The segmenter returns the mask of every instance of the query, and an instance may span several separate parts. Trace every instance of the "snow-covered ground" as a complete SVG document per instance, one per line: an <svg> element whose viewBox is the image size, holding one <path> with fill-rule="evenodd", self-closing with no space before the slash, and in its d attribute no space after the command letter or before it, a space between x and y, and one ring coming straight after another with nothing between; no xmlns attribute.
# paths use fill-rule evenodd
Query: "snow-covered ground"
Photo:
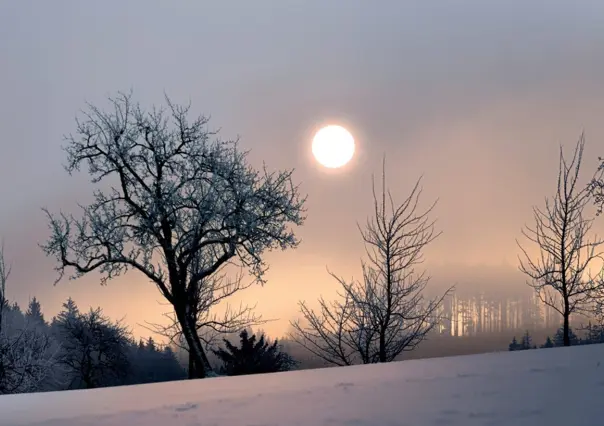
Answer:
<svg viewBox="0 0 604 426"><path fill-rule="evenodd" d="M588 346L407 361L387 364L326 369L232 378L219 378L95 390L0 396L0 425L91 426L175 426L204 425L236 426L243 425L355 426L493 425L604 426L604 345Z"/></svg>

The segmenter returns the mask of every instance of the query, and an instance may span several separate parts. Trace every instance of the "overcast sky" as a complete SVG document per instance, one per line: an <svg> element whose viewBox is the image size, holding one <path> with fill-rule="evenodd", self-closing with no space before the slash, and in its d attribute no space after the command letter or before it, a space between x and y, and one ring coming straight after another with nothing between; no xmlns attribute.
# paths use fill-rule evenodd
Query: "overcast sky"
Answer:
<svg viewBox="0 0 604 426"><path fill-rule="evenodd" d="M277 168L296 167L295 178L309 195L307 224L298 232L304 241L297 251L270 254L269 283L244 294L267 316L285 320L265 327L278 334L295 314L297 300L331 296L335 287L325 268L346 276L356 275L362 250L356 226L370 211L371 173L380 171L382 155L387 154L388 180L395 198L402 199L423 173L425 203L440 198L435 214L443 234L427 252L429 263L439 265L508 264L516 268L516 239L523 224L531 220L531 208L556 188L558 144L572 147L583 129L586 135L585 180L595 171L598 155L604 155L604 11L603 1L454 1L352 0L162 1L156 0L54 1L0 0L0 231L13 272L7 295L23 304L35 294L51 317L70 294L82 308L99 304L114 318L125 316L129 325L156 320L163 309L156 288L134 273L101 288L96 277L54 285L53 265L36 245L49 235L40 207L69 210L91 192L86 175L68 176L63 170L62 135L74 131L74 118L87 100L103 107L106 96L129 88L144 105L163 102L164 90L176 102L192 102L193 112L209 114L224 138L240 135L244 147L252 149L251 161ZM350 165L337 173L327 173L311 160L310 143L314 131L326 123L344 124L357 140L357 154ZM447 268L437 268L442 281ZM604 230L602 218L596 227Z"/></svg>

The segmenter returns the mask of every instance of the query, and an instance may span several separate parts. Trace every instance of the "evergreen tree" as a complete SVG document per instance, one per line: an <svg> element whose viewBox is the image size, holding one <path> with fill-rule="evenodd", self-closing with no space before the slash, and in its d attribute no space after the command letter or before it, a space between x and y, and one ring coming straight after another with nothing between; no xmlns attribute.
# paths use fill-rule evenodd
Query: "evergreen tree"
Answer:
<svg viewBox="0 0 604 426"><path fill-rule="evenodd" d="M249 335L246 329L240 333L240 348L236 347L226 339L223 339L226 348L213 351L216 356L222 361L223 365L221 369L221 373L231 376L251 374L257 374L284 371L290 370L296 363L288 354L280 350L277 339L271 344L265 340L265 336L262 334L256 343L256 335Z"/></svg>
<svg viewBox="0 0 604 426"><path fill-rule="evenodd" d="M53 320L53 324L59 324L64 323L75 320L79 317L80 313L78 308L76 304L70 296L67 301L62 304L63 309Z"/></svg>
<svg viewBox="0 0 604 426"><path fill-rule="evenodd" d="M36 297L34 297L30 300L28 308L25 314L27 319L36 323L45 324L45 321L40 304Z"/></svg>
<svg viewBox="0 0 604 426"><path fill-rule="evenodd" d="M523 336L521 345L521 349L524 350L532 349L536 348L532 345L532 339L530 335L528 329Z"/></svg>
<svg viewBox="0 0 604 426"><path fill-rule="evenodd" d="M138 345L133 344L129 356L132 372L128 382L130 384L138 384L180 380L184 380L187 376L186 372L180 364L171 348L167 346L160 348L154 343L153 339L150 338L147 344L141 339Z"/></svg>
<svg viewBox="0 0 604 426"><path fill-rule="evenodd" d="M151 351L155 351L156 350L156 346L154 341L152 337L149 337L147 342L146 344L146 348Z"/></svg>
<svg viewBox="0 0 604 426"><path fill-rule="evenodd" d="M554 336L553 342L555 347L564 346L564 328L560 327ZM577 346L580 342L578 336L573 332L575 331L571 328L568 330L570 346Z"/></svg>
<svg viewBox="0 0 604 426"><path fill-rule="evenodd" d="M586 333L585 339L581 339L584 344L593 344L604 343L604 326L600 325L595 325L589 322L588 326L584 329Z"/></svg>
<svg viewBox="0 0 604 426"><path fill-rule="evenodd" d="M519 345L515 336L514 336L512 341L509 345L509 351L515 351L519 350L521 346Z"/></svg>
<svg viewBox="0 0 604 426"><path fill-rule="evenodd" d="M554 342L553 344L552 339L548 336L544 345L540 346L543 348L553 348L554 346Z"/></svg>

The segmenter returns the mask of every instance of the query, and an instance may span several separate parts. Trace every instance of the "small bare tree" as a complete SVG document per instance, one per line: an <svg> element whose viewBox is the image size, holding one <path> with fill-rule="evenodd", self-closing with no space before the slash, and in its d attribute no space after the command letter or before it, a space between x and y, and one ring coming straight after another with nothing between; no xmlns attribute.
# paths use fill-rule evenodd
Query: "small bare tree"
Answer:
<svg viewBox="0 0 604 426"><path fill-rule="evenodd" d="M449 290L441 298L425 299L424 292L429 280L425 271L418 271L417 267L423 262L423 252L425 247L441 234L434 231L434 222L428 218L437 202L422 212L418 212L418 204L422 191L419 178L411 193L400 205L396 205L386 186L385 167L384 163L381 195L377 196L373 179L374 216L368 220L365 228L358 227L366 247L367 261L362 263L363 281L348 282L330 272L340 285L339 300L328 303L323 298L319 299L320 311L316 312L308 307L304 301L300 303L304 324L299 321L292 322L293 330L289 337L326 362L337 365L349 365L360 362L365 364L392 361L403 352L413 350L439 322L438 308Z"/></svg>
<svg viewBox="0 0 604 426"><path fill-rule="evenodd" d="M166 97L168 108L146 112L127 95L120 94L116 99L110 99L114 110L108 114L90 104L82 121L77 121L77 135L67 137L67 171L71 173L86 165L93 184L105 183L94 191L94 202L82 208L81 218L66 214L54 215L47 211L51 230L51 237L42 247L47 255L55 257L60 281L67 267L75 271L71 278L77 278L94 271L102 273L101 285L133 268L141 273L153 283L172 307L195 363L195 370L200 378L211 368L197 332L196 300L202 281L227 264L235 262L244 267L261 283L267 267L262 258L266 251L278 248L285 249L297 246L298 240L290 226L304 223L304 200L291 179L292 171L268 172L254 170L247 161L247 152L240 151L237 141L214 140L215 134L206 129L208 119L203 116L189 122L189 107L174 106Z"/></svg>
<svg viewBox="0 0 604 426"><path fill-rule="evenodd" d="M565 346L570 346L570 318L572 314L582 312L591 312L593 308L593 296L601 286L601 281L591 275L589 268L597 259L603 259L600 245L604 242L597 237L589 238L593 220L584 216L584 208L591 202L588 188L579 184L579 175L584 147L584 138L583 133L576 146L570 163L565 159L562 146L560 147L558 180L556 195L551 199L546 197L544 210L537 207L533 208L535 226L531 227L526 226L522 231L523 236L539 250L539 255L530 255L521 244L517 242L522 252L519 269L530 278L529 283L543 303L557 311L563 318L563 342Z"/></svg>
<svg viewBox="0 0 604 426"><path fill-rule="evenodd" d="M27 323L22 329L14 329L6 318L8 308L8 301L5 296L6 286L10 273L10 268L5 263L3 246L0 246L0 395L36 391L49 375L54 364L54 355L50 353L51 343L49 336L34 327L29 327Z"/></svg>

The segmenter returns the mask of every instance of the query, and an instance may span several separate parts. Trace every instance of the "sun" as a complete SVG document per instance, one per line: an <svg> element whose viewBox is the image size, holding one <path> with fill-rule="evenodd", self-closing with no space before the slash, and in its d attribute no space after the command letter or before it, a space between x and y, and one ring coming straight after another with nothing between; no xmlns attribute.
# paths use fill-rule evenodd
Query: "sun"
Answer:
<svg viewBox="0 0 604 426"><path fill-rule="evenodd" d="M312 152L316 160L325 167L334 169L339 168L347 164L353 157L355 150L355 144L354 139L350 132L343 127L336 125L329 125L319 130L314 137L312 144Z"/></svg>

